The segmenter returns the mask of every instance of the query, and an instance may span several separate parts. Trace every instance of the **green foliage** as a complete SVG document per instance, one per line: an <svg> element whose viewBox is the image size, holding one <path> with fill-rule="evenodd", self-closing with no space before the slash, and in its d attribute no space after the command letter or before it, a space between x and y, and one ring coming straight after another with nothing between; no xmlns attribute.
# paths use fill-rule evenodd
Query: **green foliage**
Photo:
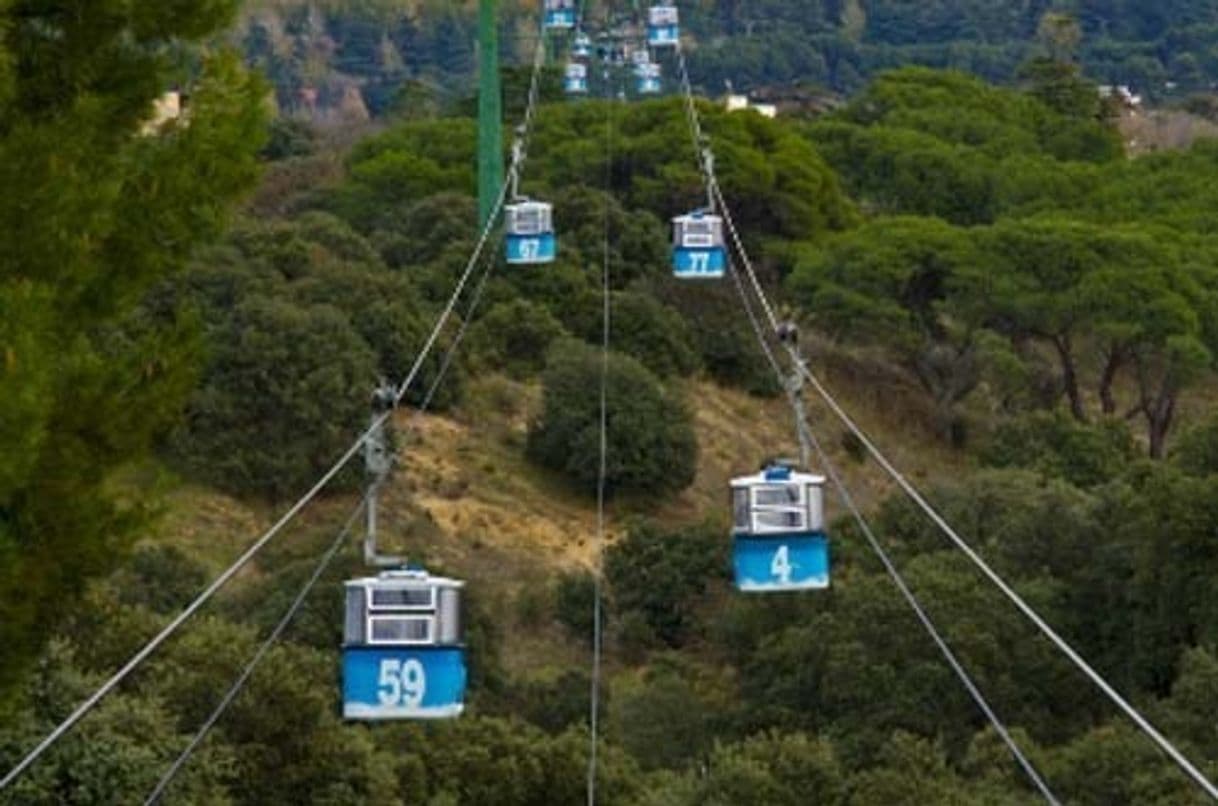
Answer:
<svg viewBox="0 0 1218 806"><path fill-rule="evenodd" d="M192 111L188 119L141 136L154 101L179 75L167 54L196 55L195 45L231 21L236 3L217 0L202 3L100 2L78 8L66 2L0 4L0 297L0 470L0 636L7 660L0 669L0 700L6 700L16 677L91 577L112 569L146 519L147 510L110 483L118 469L143 460L153 442L174 423L193 377L189 323L170 314L158 320L132 318L133 307L150 286L176 271L195 247L218 236L230 204L253 184L262 137L264 87L224 52L206 59L192 77Z"/></svg>
<svg viewBox="0 0 1218 806"><path fill-rule="evenodd" d="M1218 474L1218 418L1211 417L1191 428L1181 436L1172 457L1175 463L1185 472L1197 476L1206 476Z"/></svg>
<svg viewBox="0 0 1218 806"><path fill-rule="evenodd" d="M639 613L656 637L670 646L680 646L688 639L697 606L710 581L720 574L727 564L722 531L710 524L674 532L665 531L653 523L641 522L632 527L626 538L612 545L605 554L605 574L611 589L614 611L622 616L633 611Z"/></svg>
<svg viewBox="0 0 1218 806"><path fill-rule="evenodd" d="M1123 473L1136 454L1133 438L1124 424L1113 421L1092 425L1080 423L1058 409L1052 412L1036 412L1002 423L981 451L983 462L994 467L1017 467L1033 469L1049 478L1062 478L1079 487L1090 487L1110 480Z"/></svg>
<svg viewBox="0 0 1218 806"><path fill-rule="evenodd" d="M469 338L469 348L473 361L491 371L501 371L516 379L524 379L539 373L545 365L545 357L552 343L564 334L562 326L545 308L524 300L501 303L492 308L472 327Z"/></svg>
<svg viewBox="0 0 1218 806"><path fill-rule="evenodd" d="M697 444L690 415L682 401L663 387L653 375L635 360L612 354L607 357L605 388L607 407L607 449L605 483L609 493L642 493L650 496L679 491L691 483L696 472ZM543 412L529 427L528 456L544 466L563 474L577 487L595 491L599 476L602 369L601 351L575 342L559 342L551 351L543 378L544 389Z"/></svg>
<svg viewBox="0 0 1218 806"><path fill-rule="evenodd" d="M367 391L376 374L375 356L338 310L324 306L297 308L281 301L252 297L237 308L222 330L216 333L203 385L190 402L186 425L175 440L175 452L194 475L222 489L240 493L252 492L279 497L299 492L339 457L367 416Z"/></svg>

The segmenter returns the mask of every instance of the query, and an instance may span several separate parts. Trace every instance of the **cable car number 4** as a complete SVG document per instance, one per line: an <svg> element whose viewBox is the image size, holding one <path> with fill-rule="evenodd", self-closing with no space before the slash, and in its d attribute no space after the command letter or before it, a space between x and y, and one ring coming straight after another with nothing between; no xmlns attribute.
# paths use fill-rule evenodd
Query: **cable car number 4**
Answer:
<svg viewBox="0 0 1218 806"><path fill-rule="evenodd" d="M411 707L421 706L426 690L426 677L423 665L416 659L403 660L385 657L380 663L378 697L381 704L390 707L400 705Z"/></svg>
<svg viewBox="0 0 1218 806"><path fill-rule="evenodd" d="M787 545L781 545L775 553L770 569L773 576L777 578L780 583L785 584L789 584L792 578L793 568L790 562L789 553L789 549Z"/></svg>

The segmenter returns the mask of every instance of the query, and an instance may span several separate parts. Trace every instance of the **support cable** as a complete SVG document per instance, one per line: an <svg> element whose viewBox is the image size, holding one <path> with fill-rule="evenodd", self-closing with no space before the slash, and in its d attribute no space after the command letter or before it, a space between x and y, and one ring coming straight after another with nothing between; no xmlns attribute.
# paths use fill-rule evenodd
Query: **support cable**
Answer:
<svg viewBox="0 0 1218 806"><path fill-rule="evenodd" d="M947 522L944 518L888 459L845 411L820 380L799 357L796 351L788 345L792 360L801 374L813 387L835 415L860 441L881 467L903 491L951 541L1006 597L1046 637L1193 781L1213 800L1218 801L1218 788L1177 748L1164 736L1031 607ZM751 263L716 179L711 176L712 190L720 205L723 215L745 268L772 327L777 333L779 322Z"/></svg>
<svg viewBox="0 0 1218 806"><path fill-rule="evenodd" d="M594 577L593 650L590 688L590 744L587 777L587 806L595 806L599 731L599 707L602 671L603 617L602 595L603 583L603 559L606 525L606 502L608 467L608 397L609 365L612 325L611 284L610 202L614 153L614 103L612 92L608 91L609 97L606 101L605 162L605 189L602 254L602 328L599 427L599 459L597 489L597 516Z"/></svg>
<svg viewBox="0 0 1218 806"><path fill-rule="evenodd" d="M820 441L811 427L797 397L799 393L791 384L786 383L786 377L767 339L764 328L752 306L739 272L732 268L731 273L746 313L762 350L797 414L796 420L801 443L810 445L824 468L843 502L893 582L964 687L1000 737L1016 761L1050 806L1060 806L1060 802L1019 746L944 638L881 544Z"/></svg>
<svg viewBox="0 0 1218 806"><path fill-rule="evenodd" d="M8 787L54 744L150 656L244 567L313 501L362 449L366 441L389 420L393 413L392 408L377 417L310 489L299 499L228 568L223 572L159 633L151 639L121 668L84 701L0 780L0 792ZM496 202L454 290L405 378L397 388L394 395L395 405L399 405L415 381L449 319L484 251L507 199L508 192L523 165L523 152L520 160L514 162L500 189ZM525 119L531 128L538 92L531 89L530 100ZM532 129L526 127L520 134L526 140ZM534 79L535 87L540 67L535 62Z"/></svg>
<svg viewBox="0 0 1218 806"><path fill-rule="evenodd" d="M166 773L145 802L145 806L155 803L221 716L234 700L266 653L282 634L325 569L333 559L343 541L350 533L355 521L374 493L370 492L361 501L346 523L342 531L279 624L253 657L224 698L183 752ZM459 328L420 406L412 415L411 425L417 424L426 413L452 365L459 347L467 332L474 314L480 303L489 279L498 263L496 259L489 259L462 318Z"/></svg>
<svg viewBox="0 0 1218 806"><path fill-rule="evenodd" d="M156 803L163 795L167 788L243 689L255 670L295 617L309 595L340 550L367 502L366 496L355 507L337 536L316 566L313 572L274 629L259 647L225 695L178 757L163 775L145 801L145 806Z"/></svg>

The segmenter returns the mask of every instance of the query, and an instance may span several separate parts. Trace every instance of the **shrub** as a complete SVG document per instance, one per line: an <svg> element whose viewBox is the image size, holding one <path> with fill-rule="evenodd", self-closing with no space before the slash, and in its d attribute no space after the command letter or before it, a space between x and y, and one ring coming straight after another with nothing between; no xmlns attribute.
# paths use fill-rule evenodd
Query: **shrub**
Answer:
<svg viewBox="0 0 1218 806"><path fill-rule="evenodd" d="M612 344L614 349L639 361L648 369L662 377L688 376L700 369L701 361L690 326L679 313L648 295L627 292L614 294L612 298ZM581 328L579 335L594 344L599 344L602 337L601 297L597 295L585 302L584 307L588 308L580 318Z"/></svg>
<svg viewBox="0 0 1218 806"><path fill-rule="evenodd" d="M229 492L282 496L302 490L334 461L350 443L367 418L370 381L376 377L375 356L338 310L324 306L301 308L256 296L240 306L217 332L203 382L189 403L185 424L174 439L174 453L194 476Z"/></svg>
<svg viewBox="0 0 1218 806"><path fill-rule="evenodd" d="M1038 412L1010 420L998 428L982 451L982 460L992 467L1033 469L1052 477L1060 477L1080 487L1094 486L1119 475L1136 453L1132 436L1123 424L1109 421L1097 424L1080 423L1061 410L1053 412Z"/></svg>
<svg viewBox="0 0 1218 806"><path fill-rule="evenodd" d="M504 372L513 378L523 380L541 371L545 363L546 354L552 343L565 333L562 326L544 307L525 300L516 300L496 305L470 329L470 352L477 364L491 370Z"/></svg>
<svg viewBox="0 0 1218 806"><path fill-rule="evenodd" d="M1193 427L1181 438L1177 447L1173 454L1173 459L1180 468L1190 475L1205 476L1218 473L1218 417L1213 417Z"/></svg>
<svg viewBox="0 0 1218 806"><path fill-rule="evenodd" d="M706 525L673 532L664 531L650 523L639 523L632 528L626 538L610 547L606 552L605 571L611 590L615 613L639 612L655 636L670 646L677 647L684 642L693 625L695 608L709 581L727 565L725 556L726 538L712 526Z"/></svg>
<svg viewBox="0 0 1218 806"><path fill-rule="evenodd" d="M633 359L610 354L607 381L608 443L606 485L609 492L665 493L680 490L692 483L696 472L697 444L689 412L680 400L668 393L652 373ZM600 463L600 436L602 359L600 351L570 340L558 343L551 351L543 378L543 413L529 427L528 456L544 466L569 476L577 486L595 491Z"/></svg>

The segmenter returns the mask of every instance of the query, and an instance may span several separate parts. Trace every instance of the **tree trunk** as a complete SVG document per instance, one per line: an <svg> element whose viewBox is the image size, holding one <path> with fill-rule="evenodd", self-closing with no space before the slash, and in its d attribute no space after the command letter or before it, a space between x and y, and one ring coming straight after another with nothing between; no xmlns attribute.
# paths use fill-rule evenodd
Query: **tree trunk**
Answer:
<svg viewBox="0 0 1218 806"><path fill-rule="evenodd" d="M1150 449L1150 457L1155 460L1162 460L1166 458L1166 449L1167 437L1173 425L1176 396L1174 392L1165 388L1153 408L1149 409L1147 414Z"/></svg>
<svg viewBox="0 0 1218 806"><path fill-rule="evenodd" d="M1114 416L1118 410L1113 390L1113 386L1118 372L1125 360L1124 351L1119 349L1114 349L1109 355L1100 379L1099 392L1103 414L1107 416Z"/></svg>
<svg viewBox="0 0 1218 806"><path fill-rule="evenodd" d="M1062 368L1062 378L1065 392L1068 398L1072 415L1080 422L1086 422L1086 416L1080 391L1077 373L1075 366L1070 338L1064 335L1059 335L1051 339L1058 353Z"/></svg>

